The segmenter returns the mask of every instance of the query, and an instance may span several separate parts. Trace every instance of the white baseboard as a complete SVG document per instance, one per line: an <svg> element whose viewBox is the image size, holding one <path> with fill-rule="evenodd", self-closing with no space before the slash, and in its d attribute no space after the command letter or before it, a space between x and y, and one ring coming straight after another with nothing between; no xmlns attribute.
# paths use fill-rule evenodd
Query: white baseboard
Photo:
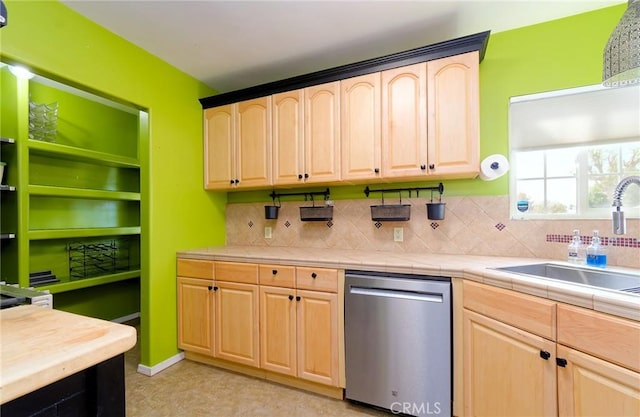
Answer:
<svg viewBox="0 0 640 417"><path fill-rule="evenodd" d="M140 312L136 312L138 313L134 313L111 320L112 322L119 323L121 324L135 319L140 318Z"/></svg>
<svg viewBox="0 0 640 417"><path fill-rule="evenodd" d="M184 359L184 351L177 354L151 367L146 366L141 364L138 365L137 372L147 376L152 376L168 368L178 362Z"/></svg>

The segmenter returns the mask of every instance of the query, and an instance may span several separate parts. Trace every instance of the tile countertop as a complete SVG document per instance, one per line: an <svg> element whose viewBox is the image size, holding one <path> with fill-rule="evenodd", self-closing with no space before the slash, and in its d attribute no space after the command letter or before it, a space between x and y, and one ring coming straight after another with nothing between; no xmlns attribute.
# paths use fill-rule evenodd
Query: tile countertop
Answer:
<svg viewBox="0 0 640 417"><path fill-rule="evenodd" d="M116 356L132 348L136 342L136 331L133 327L33 305L24 305L0 310L0 338L2 342L0 350L0 405Z"/></svg>
<svg viewBox="0 0 640 417"><path fill-rule="evenodd" d="M391 253L385 252L333 249L245 246L220 246L177 252L177 258L183 258L298 266L305 266L442 276L467 279L509 289L630 319L640 321L640 295L541 278L494 270L490 268L547 262L564 263L557 260L464 255L409 253ZM619 267L607 267L607 269L638 274L638 270Z"/></svg>

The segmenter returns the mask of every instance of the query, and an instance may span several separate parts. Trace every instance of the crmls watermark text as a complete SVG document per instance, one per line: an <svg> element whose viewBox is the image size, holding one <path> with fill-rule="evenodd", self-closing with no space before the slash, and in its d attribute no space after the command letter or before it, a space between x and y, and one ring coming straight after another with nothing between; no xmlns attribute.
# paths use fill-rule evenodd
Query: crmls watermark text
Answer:
<svg viewBox="0 0 640 417"><path fill-rule="evenodd" d="M390 411L394 414L424 415L439 415L441 412L440 402L436 402L432 403L428 402L427 403L397 402L393 402L390 407Z"/></svg>

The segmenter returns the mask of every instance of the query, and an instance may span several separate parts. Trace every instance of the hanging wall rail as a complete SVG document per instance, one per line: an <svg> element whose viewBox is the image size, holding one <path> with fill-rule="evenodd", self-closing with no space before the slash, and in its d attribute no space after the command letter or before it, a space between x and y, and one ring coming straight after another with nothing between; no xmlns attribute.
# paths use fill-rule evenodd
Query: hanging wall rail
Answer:
<svg viewBox="0 0 640 417"><path fill-rule="evenodd" d="M401 188L385 189L371 190L368 185L364 190L364 193L368 198L370 193L378 193L400 192L398 193L405 192L409 192L409 198L411 198L411 192L415 192L417 197L419 197L419 191L427 190L430 191L437 191L440 195L444 193L444 188L443 183L439 183L438 186L428 187L413 187Z"/></svg>
<svg viewBox="0 0 640 417"><path fill-rule="evenodd" d="M314 196L323 196L324 200L328 200L330 196L330 190L331 189L327 188L323 191L311 192L307 191L307 192L283 193L276 193L274 189L268 196L272 198L272 200L279 199L282 197L291 196L304 196L306 202L309 197L312 201Z"/></svg>

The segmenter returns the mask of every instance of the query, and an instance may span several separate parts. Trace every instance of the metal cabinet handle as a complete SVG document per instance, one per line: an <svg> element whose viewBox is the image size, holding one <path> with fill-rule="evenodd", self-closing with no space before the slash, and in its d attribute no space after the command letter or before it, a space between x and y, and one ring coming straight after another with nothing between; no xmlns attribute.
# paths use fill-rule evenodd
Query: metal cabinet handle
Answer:
<svg viewBox="0 0 640 417"><path fill-rule="evenodd" d="M380 169L379 168L375 168L374 170L374 174L375 172L376 174L380 172Z"/></svg>
<svg viewBox="0 0 640 417"><path fill-rule="evenodd" d="M215 291L217 291L219 288L220 287L214 286L213 289Z"/></svg>
<svg viewBox="0 0 640 417"><path fill-rule="evenodd" d="M435 169L435 165L434 164L430 164L429 167L429 169L433 169L431 170Z"/></svg>
<svg viewBox="0 0 640 417"><path fill-rule="evenodd" d="M277 275L278 271L277 269L273 269L272 272L273 275Z"/></svg>
<svg viewBox="0 0 640 417"><path fill-rule="evenodd" d="M211 291L213 288L213 286L208 286L208 290Z"/></svg>
<svg viewBox="0 0 640 417"><path fill-rule="evenodd" d="M300 296L296 296L296 301L300 301L301 299L301 297Z"/></svg>
<svg viewBox="0 0 640 417"><path fill-rule="evenodd" d="M292 295L290 295L288 296L289 300L293 300L294 296Z"/></svg>
<svg viewBox="0 0 640 417"><path fill-rule="evenodd" d="M305 173L304 176L305 179L309 178L309 174L307 173Z"/></svg>
<svg viewBox="0 0 640 417"><path fill-rule="evenodd" d="M421 165L420 168L421 170L425 170L426 168L426 166L425 165Z"/></svg>
<svg viewBox="0 0 640 417"><path fill-rule="evenodd" d="M311 275L311 276L314 280L317 276L317 275L314 271Z"/></svg>
<svg viewBox="0 0 640 417"><path fill-rule="evenodd" d="M564 367L566 367L567 363L567 360L563 358L556 358L556 362L557 366Z"/></svg>
<svg viewBox="0 0 640 417"><path fill-rule="evenodd" d="M548 360L551 356L551 355L548 351L540 350L540 357L545 360Z"/></svg>

